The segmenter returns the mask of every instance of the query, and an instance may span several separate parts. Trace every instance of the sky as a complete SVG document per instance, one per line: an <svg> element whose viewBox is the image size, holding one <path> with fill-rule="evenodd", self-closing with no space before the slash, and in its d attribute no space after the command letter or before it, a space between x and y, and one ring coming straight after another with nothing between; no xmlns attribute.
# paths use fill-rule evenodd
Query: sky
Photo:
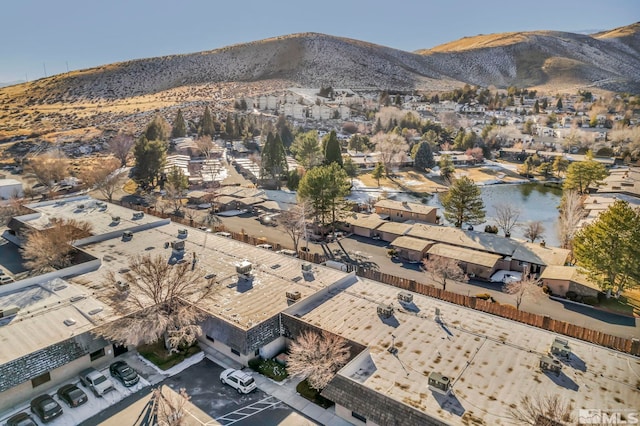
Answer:
<svg viewBox="0 0 640 426"><path fill-rule="evenodd" d="M429 48L467 36L514 31L549 30L578 32L606 30L640 21L640 0L545 0L524 1L516 0L393 0L324 0L320 1L290 0L181 0L6 0L0 7L0 83L21 80L32 80L74 70L134 59L211 50L235 44L295 33L316 32L361 40L407 51Z"/></svg>

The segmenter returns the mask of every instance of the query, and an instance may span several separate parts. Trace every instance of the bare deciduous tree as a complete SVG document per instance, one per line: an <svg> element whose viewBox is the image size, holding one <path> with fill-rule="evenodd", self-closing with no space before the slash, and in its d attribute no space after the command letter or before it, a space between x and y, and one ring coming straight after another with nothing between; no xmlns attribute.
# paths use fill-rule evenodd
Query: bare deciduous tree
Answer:
<svg viewBox="0 0 640 426"><path fill-rule="evenodd" d="M114 192L118 189L119 185L120 173L117 173L118 167L117 159L105 159L96 166L86 170L82 177L83 182L89 187L97 190L110 202L112 202Z"/></svg>
<svg viewBox="0 0 640 426"><path fill-rule="evenodd" d="M538 285L539 280L528 276L527 271L524 271L521 281L514 281L506 283L503 287L504 292L515 297L516 307L518 310L525 297L530 296L539 297L542 293L542 291Z"/></svg>
<svg viewBox="0 0 640 426"><path fill-rule="evenodd" d="M37 156L29 160L29 167L35 179L41 184L51 191L57 182L65 178L68 171L68 162L62 151L54 150Z"/></svg>
<svg viewBox="0 0 640 426"><path fill-rule="evenodd" d="M206 135L202 135L194 141L197 148L207 159L209 159L214 149L213 141L210 136Z"/></svg>
<svg viewBox="0 0 640 426"><path fill-rule="evenodd" d="M129 270L121 275L110 271L106 279L106 301L114 311L123 317L118 321L111 322L98 329L97 333L111 340L122 344L138 346L143 343L152 343L164 337L167 349L171 350L183 344L192 344L202 332L199 322L205 317L204 312L194 306L213 297L218 287L216 283L204 279L200 270L194 267L194 262L169 263L165 257L159 255L155 257L144 255L132 259L129 264ZM122 292L122 281L129 285L128 290Z"/></svg>
<svg viewBox="0 0 640 426"><path fill-rule="evenodd" d="M306 231L306 218L312 216L312 209L308 202L303 201L281 214L279 220L285 231L291 238L296 252L298 252L300 241L305 235Z"/></svg>
<svg viewBox="0 0 640 426"><path fill-rule="evenodd" d="M109 150L120 162L121 167L126 167L128 158L129 158L132 149L135 144L135 140L133 136L130 132L125 131L121 131L109 141Z"/></svg>
<svg viewBox="0 0 640 426"><path fill-rule="evenodd" d="M564 191L560 207L560 213L558 223L558 230L561 247L569 249L571 248L571 242L578 228L579 223L583 219L585 214L581 195L576 190Z"/></svg>
<svg viewBox="0 0 640 426"><path fill-rule="evenodd" d="M443 290L446 290L446 285L448 280L461 281L466 281L467 278L465 273L460 266L458 261L450 258L435 255L431 255L428 260L423 261L423 264L427 272L433 280L442 285Z"/></svg>
<svg viewBox="0 0 640 426"><path fill-rule="evenodd" d="M559 395L555 394L550 396L543 396L539 395L533 396L527 395L523 397L517 406L509 409L509 417L518 424L537 426L556 426L564 424L572 424L573 420L573 407L570 403L565 402Z"/></svg>
<svg viewBox="0 0 640 426"><path fill-rule="evenodd" d="M20 250L25 261L23 266L33 272L38 273L44 272L69 266L76 249L72 246L73 242L79 239L90 236L92 227L90 223L74 220L70 220L52 219L49 227L43 230L31 229L26 234L26 241Z"/></svg>
<svg viewBox="0 0 640 426"><path fill-rule="evenodd" d="M331 380L339 369L346 364L350 356L349 348L346 339L323 330L321 334L313 331L304 331L290 344L287 366L288 373L293 376L300 376L307 379L311 388L318 390L323 389Z"/></svg>
<svg viewBox="0 0 640 426"><path fill-rule="evenodd" d="M6 225L13 217L25 214L30 211L30 210L22 206L22 199L15 197L11 197L6 204L0 205L0 226Z"/></svg>
<svg viewBox="0 0 640 426"><path fill-rule="evenodd" d="M511 231L516 225L521 211L517 208L510 204L505 203L495 204L494 208L496 212L495 220L499 228L504 232L505 236L509 237L511 235Z"/></svg>
<svg viewBox="0 0 640 426"><path fill-rule="evenodd" d="M536 239L544 237L545 229L541 221L533 221L524 226L525 231L524 234L525 238L529 239L532 243L536 241Z"/></svg>
<svg viewBox="0 0 640 426"><path fill-rule="evenodd" d="M404 138L396 134L388 134L380 133L372 138L372 142L376 145L376 149L380 154L380 162L384 165L387 176L392 165L392 164L402 162L406 156L409 147Z"/></svg>
<svg viewBox="0 0 640 426"><path fill-rule="evenodd" d="M173 391L170 387L163 385L153 389L151 404L152 412L155 422L158 426L181 426L187 424L186 418L188 414L186 406L190 399L190 397L184 388L180 388L178 392Z"/></svg>

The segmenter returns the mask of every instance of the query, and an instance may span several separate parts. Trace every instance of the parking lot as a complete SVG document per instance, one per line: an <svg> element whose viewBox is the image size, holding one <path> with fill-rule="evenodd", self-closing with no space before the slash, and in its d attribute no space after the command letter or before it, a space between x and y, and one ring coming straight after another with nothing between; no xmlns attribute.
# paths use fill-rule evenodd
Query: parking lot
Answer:
<svg viewBox="0 0 640 426"><path fill-rule="evenodd" d="M107 393L102 397L95 396L91 390L80 384L78 379L70 380L64 383L72 383L85 392L88 398L87 402L77 407L72 408L59 398L56 392L61 385L51 389L43 390L42 394L49 394L62 408L63 414L47 423L47 425L56 426L75 426L90 418L99 412L115 404L142 389L150 385L141 375L139 382L135 385L130 387L125 387L116 379L111 379L114 384L115 389ZM16 413L23 412L30 413L29 401L27 401L16 409L9 412L2 413L0 416L0 424L4 425L7 420ZM108 366L100 371L107 377L110 377ZM32 414L33 419L38 424L43 424L36 416Z"/></svg>
<svg viewBox="0 0 640 426"><path fill-rule="evenodd" d="M253 425L275 425L282 424L288 418L296 415L294 410L276 398L266 394L258 389L246 395L240 395L232 387L220 383L219 377L224 368L205 358L203 361L188 368L177 375L167 379L164 383L176 391L183 387L191 397L191 402L221 424L226 425L248 426Z"/></svg>

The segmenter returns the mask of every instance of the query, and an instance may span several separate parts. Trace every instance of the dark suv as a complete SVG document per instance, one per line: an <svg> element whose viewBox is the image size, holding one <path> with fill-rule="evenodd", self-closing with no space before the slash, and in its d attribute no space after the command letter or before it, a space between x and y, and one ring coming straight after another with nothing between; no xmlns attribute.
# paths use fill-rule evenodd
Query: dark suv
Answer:
<svg viewBox="0 0 640 426"><path fill-rule="evenodd" d="M63 413L62 407L50 396L48 394L44 394L37 397L32 400L30 405L31 407L31 411L39 417L42 422L48 422L59 416Z"/></svg>
<svg viewBox="0 0 640 426"><path fill-rule="evenodd" d="M109 368L111 376L116 378L121 381L123 385L129 387L134 385L138 383L139 377L135 370L134 370L124 361L117 361L112 363Z"/></svg>
<svg viewBox="0 0 640 426"><path fill-rule="evenodd" d="M60 400L64 401L71 407L77 407L87 402L88 399L86 393L73 384L67 384L58 389L57 394Z"/></svg>

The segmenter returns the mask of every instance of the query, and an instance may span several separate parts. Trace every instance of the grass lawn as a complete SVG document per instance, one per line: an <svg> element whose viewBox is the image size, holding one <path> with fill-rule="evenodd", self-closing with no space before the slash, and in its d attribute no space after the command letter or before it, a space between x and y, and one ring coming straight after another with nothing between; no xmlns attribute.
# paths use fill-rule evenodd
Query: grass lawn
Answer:
<svg viewBox="0 0 640 426"><path fill-rule="evenodd" d="M249 361L249 366L255 371L261 374L274 380L279 382L283 380L289 376L284 366L275 361L270 359L265 360L259 359Z"/></svg>
<svg viewBox="0 0 640 426"><path fill-rule="evenodd" d="M603 300L597 306L610 311L628 315L640 315L640 290L629 290L622 293L618 299L612 298Z"/></svg>
<svg viewBox="0 0 640 426"><path fill-rule="evenodd" d="M163 339L151 344L142 345L137 348L138 352L144 357L150 361L162 370L166 370L178 364L187 358L201 351L201 348L196 344L187 348L186 350L169 354L165 348Z"/></svg>

